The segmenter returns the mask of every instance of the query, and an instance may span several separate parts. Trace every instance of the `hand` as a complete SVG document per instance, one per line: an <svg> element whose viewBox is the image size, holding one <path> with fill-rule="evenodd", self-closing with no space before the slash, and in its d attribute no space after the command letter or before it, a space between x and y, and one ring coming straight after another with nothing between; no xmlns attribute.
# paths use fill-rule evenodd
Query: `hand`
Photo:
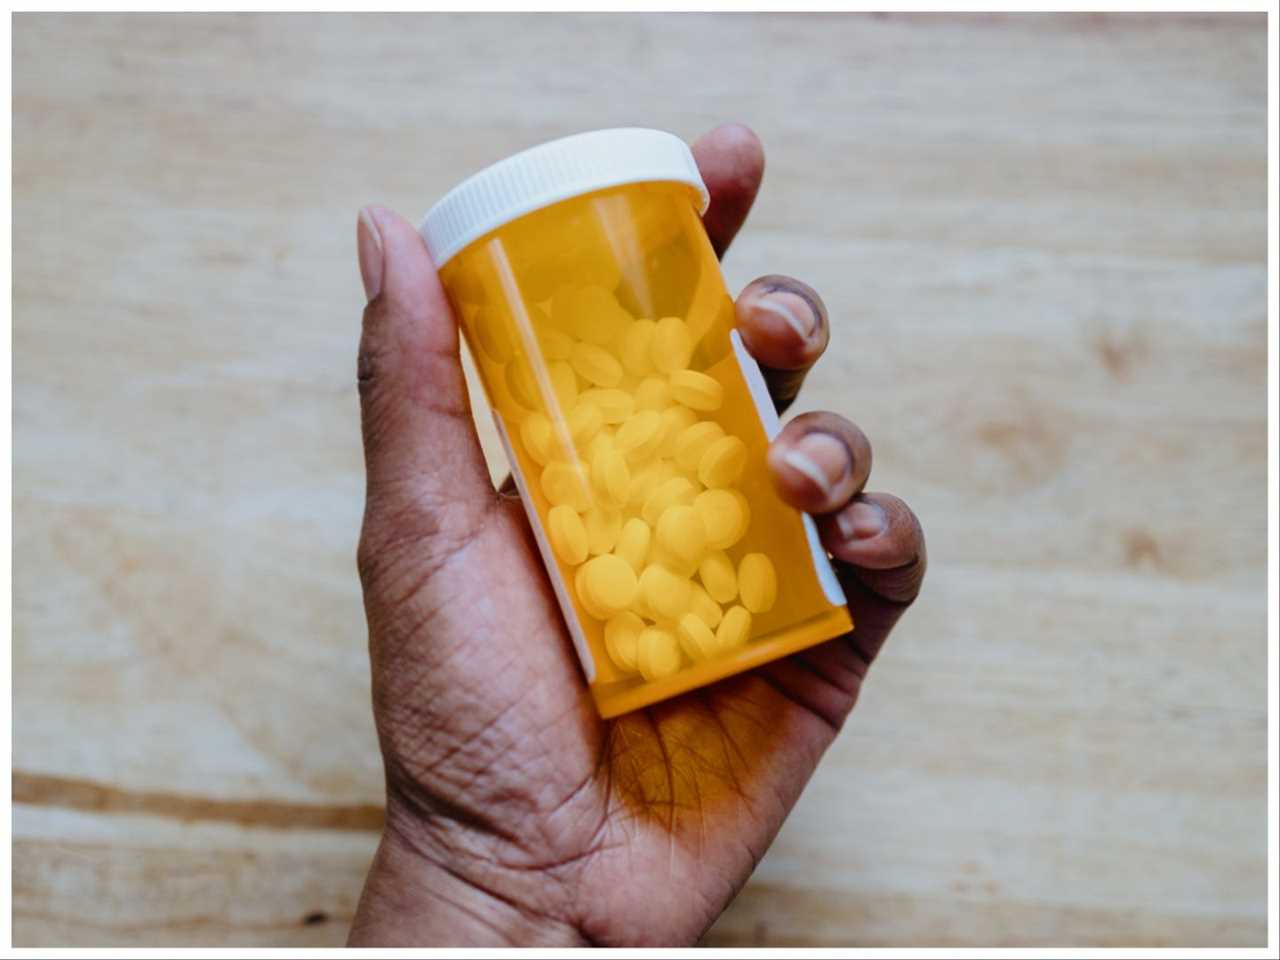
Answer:
<svg viewBox="0 0 1280 960"><path fill-rule="evenodd" d="M351 944L688 944L697 940L743 886L855 702L866 671L894 623L919 590L925 567L924 537L913 513L893 495L862 492L871 466L871 445L856 425L832 412L807 413L791 420L771 446L768 462L781 496L815 516L849 600L856 630L848 636L610 722L598 719L519 500L494 491L477 439L459 358L459 332L424 245L412 225L383 208L362 211L357 234L367 296L358 362L368 493L358 557L369 630L374 710L387 775L386 827L353 922ZM830 338L827 311L814 290L790 278L769 276L750 283L736 302L743 341L761 365L780 411L789 405ZM750 130L727 125L698 140L693 149L712 199L703 223L721 255L747 216L764 171L761 146Z"/></svg>

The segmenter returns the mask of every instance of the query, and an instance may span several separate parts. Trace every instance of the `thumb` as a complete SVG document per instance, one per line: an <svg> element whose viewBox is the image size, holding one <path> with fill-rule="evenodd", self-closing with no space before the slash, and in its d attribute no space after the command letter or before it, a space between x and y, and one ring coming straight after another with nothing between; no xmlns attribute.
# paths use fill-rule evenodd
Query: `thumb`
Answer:
<svg viewBox="0 0 1280 960"><path fill-rule="evenodd" d="M400 551L391 547L430 545L430 553L439 558L451 553L471 536L494 501L493 489L473 422L460 358L458 328L423 239L406 220L383 207L362 208L357 221L357 243L360 271L368 301L364 311L357 367L366 473L365 528L361 539L360 562L362 575Z"/></svg>

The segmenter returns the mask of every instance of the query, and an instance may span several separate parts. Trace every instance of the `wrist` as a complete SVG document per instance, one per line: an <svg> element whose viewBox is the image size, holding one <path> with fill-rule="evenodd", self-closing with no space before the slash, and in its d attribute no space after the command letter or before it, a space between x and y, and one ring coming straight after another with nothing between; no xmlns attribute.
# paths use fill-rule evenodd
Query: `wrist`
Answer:
<svg viewBox="0 0 1280 960"><path fill-rule="evenodd" d="M464 864L430 850L418 838L414 826L402 824L400 814L389 807L386 826L358 904L348 942L348 946L409 946L420 945L479 946L584 946L585 940L572 924L526 906L505 891L477 881L470 863Z"/></svg>

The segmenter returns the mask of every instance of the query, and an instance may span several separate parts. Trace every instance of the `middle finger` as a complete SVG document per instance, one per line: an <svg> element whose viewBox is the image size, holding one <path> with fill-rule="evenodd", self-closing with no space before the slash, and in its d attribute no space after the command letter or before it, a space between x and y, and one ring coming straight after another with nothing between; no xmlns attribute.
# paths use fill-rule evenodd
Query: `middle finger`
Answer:
<svg viewBox="0 0 1280 960"><path fill-rule="evenodd" d="M744 345L760 366L778 412L783 413L794 400L808 372L824 351L829 341L829 325L826 307L815 290L794 278L778 275L768 275L753 281L742 291L736 303L736 323Z"/></svg>
<svg viewBox="0 0 1280 960"><path fill-rule="evenodd" d="M806 513L820 515L840 509L865 486L871 470L872 458L871 446L863 431L850 421L834 413L822 411L802 414L788 423L769 446L768 462L773 480L783 500Z"/></svg>

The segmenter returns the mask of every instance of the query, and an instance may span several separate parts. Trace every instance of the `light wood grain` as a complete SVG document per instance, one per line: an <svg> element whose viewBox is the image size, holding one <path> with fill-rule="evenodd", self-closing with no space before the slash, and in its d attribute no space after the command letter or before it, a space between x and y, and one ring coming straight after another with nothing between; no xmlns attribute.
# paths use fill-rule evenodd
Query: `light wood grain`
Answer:
<svg viewBox="0 0 1280 960"><path fill-rule="evenodd" d="M823 291L836 334L802 401L855 417L877 448L873 487L898 492L917 508L930 538L930 582L875 668L861 704L750 884L706 939L711 944L1259 944L1265 942L1265 19L1230 17L14 17L14 937L18 944L339 944L376 837L381 774L372 729L354 548L363 497L353 363L361 301L353 254L354 211L378 199L415 216L459 177L517 148L568 132L619 123L661 126L689 137L726 118L750 122L765 140L770 164L759 206L725 266L733 287L763 272L793 272ZM495 465L501 456L484 413L480 431Z"/></svg>

